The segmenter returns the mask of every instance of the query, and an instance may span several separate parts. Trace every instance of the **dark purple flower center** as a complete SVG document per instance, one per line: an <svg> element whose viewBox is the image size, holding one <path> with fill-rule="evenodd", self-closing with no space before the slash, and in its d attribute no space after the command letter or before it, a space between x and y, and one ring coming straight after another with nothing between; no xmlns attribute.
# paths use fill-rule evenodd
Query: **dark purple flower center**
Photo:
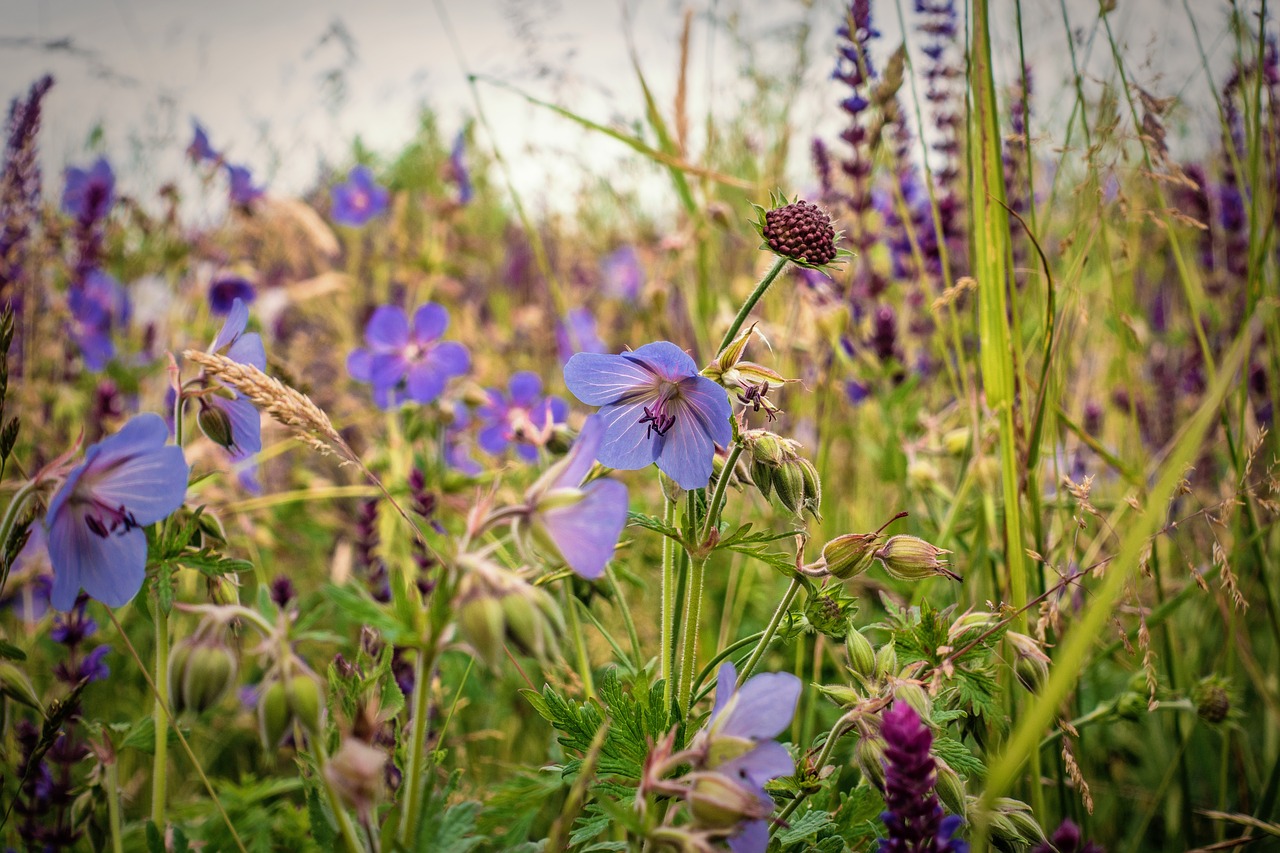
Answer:
<svg viewBox="0 0 1280 853"><path fill-rule="evenodd" d="M86 526L96 535L104 539L115 532L123 535L131 530L140 527L134 515L123 505L112 507L95 499L92 503L93 510L84 515Z"/></svg>
<svg viewBox="0 0 1280 853"><path fill-rule="evenodd" d="M675 423L675 417L670 405L675 389L665 389L653 405L643 407L644 415L639 419L639 423L648 425L646 431L646 440L652 439L653 435L665 436Z"/></svg>

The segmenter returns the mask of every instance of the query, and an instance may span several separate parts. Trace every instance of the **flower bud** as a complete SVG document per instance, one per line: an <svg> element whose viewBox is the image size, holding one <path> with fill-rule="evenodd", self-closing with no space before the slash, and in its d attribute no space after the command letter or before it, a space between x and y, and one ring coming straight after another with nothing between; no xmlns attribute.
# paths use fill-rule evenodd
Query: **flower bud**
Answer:
<svg viewBox="0 0 1280 853"><path fill-rule="evenodd" d="M768 499L772 490L774 469L773 467L759 460L753 459L751 463L751 477L753 482L763 497Z"/></svg>
<svg viewBox="0 0 1280 853"><path fill-rule="evenodd" d="M44 710L39 698L26 674L12 663L5 661L0 661L0 693L32 708L44 715Z"/></svg>
<svg viewBox="0 0 1280 853"><path fill-rule="evenodd" d="M833 577L843 580L862 574L872 564L875 545L879 538L878 534L844 534L828 542L822 549L822 559L826 569Z"/></svg>
<svg viewBox="0 0 1280 853"><path fill-rule="evenodd" d="M1015 831L1022 839L1025 844L1038 844L1046 841L1043 829L1030 811L1029 806L1022 809L1017 809L1006 812L1005 816L1013 826Z"/></svg>
<svg viewBox="0 0 1280 853"><path fill-rule="evenodd" d="M1231 708L1230 696L1224 685L1217 680L1211 678L1203 680L1196 688L1194 694L1197 714L1207 722L1216 725L1227 719Z"/></svg>
<svg viewBox="0 0 1280 853"><path fill-rule="evenodd" d="M790 511L798 515L802 513L805 500L805 474L797 461L792 461L783 464L774 471L773 486L781 503Z"/></svg>
<svg viewBox="0 0 1280 853"><path fill-rule="evenodd" d="M307 675L295 675L286 682L285 693L290 711L305 731L312 734L319 730L322 701L320 686L315 679Z"/></svg>
<svg viewBox="0 0 1280 853"><path fill-rule="evenodd" d="M817 689L825 696L841 707L851 707L863 699L863 694L856 689L845 685L816 685Z"/></svg>
<svg viewBox="0 0 1280 853"><path fill-rule="evenodd" d="M326 777L344 804L362 815L369 814L383 794L387 754L356 737L346 737L325 768Z"/></svg>
<svg viewBox="0 0 1280 853"><path fill-rule="evenodd" d="M944 575L958 581L960 577L946 568L946 561L939 558L952 552L941 549L918 537L907 535L897 535L890 538L874 555L883 564L890 575L903 581L916 581L937 575Z"/></svg>
<svg viewBox="0 0 1280 853"><path fill-rule="evenodd" d="M806 619L814 630L836 641L842 641L849 632L851 612L857 605L846 597L842 599L838 593L825 590L811 596L806 603L804 614Z"/></svg>
<svg viewBox="0 0 1280 853"><path fill-rule="evenodd" d="M231 606L240 604L239 589L239 582L234 574L225 574L218 576L209 576L207 582L208 594L212 603L222 606Z"/></svg>
<svg viewBox="0 0 1280 853"><path fill-rule="evenodd" d="M864 776L879 790L883 791L886 777L884 765L886 742L878 736L865 736L860 738L854 749L854 760Z"/></svg>
<svg viewBox="0 0 1280 853"><path fill-rule="evenodd" d="M968 447L971 434L971 430L967 428L958 428L945 433L942 438L942 445L946 452L954 456L960 456Z"/></svg>
<svg viewBox="0 0 1280 853"><path fill-rule="evenodd" d="M1137 721L1148 712L1148 703L1145 697L1134 692L1130 691L1122 694L1116 702L1115 709L1118 716L1123 719L1131 721Z"/></svg>
<svg viewBox="0 0 1280 853"><path fill-rule="evenodd" d="M877 649L873 674L875 681L881 681L890 676L896 674L898 667L898 662L893 640L891 640Z"/></svg>
<svg viewBox="0 0 1280 853"><path fill-rule="evenodd" d="M865 679L871 678L875 670L876 662L876 652L869 640L859 631L855 630L846 635L845 642L850 661L850 668L853 673Z"/></svg>
<svg viewBox="0 0 1280 853"><path fill-rule="evenodd" d="M492 595L481 593L468 598L458 609L457 623L461 635L475 650L482 661L491 667L496 667L501 655L505 631L504 610L501 601Z"/></svg>
<svg viewBox="0 0 1280 853"><path fill-rule="evenodd" d="M1027 690L1033 693L1038 692L1048 679L1050 658L1042 651L1034 639L1026 635L1014 632L1007 632L1005 638L1013 648L1015 657L1014 664L1015 675Z"/></svg>
<svg viewBox="0 0 1280 853"><path fill-rule="evenodd" d="M222 408L208 405L202 401L197 417L197 423L202 432L213 442L224 449L232 450L237 446L234 438L232 424L229 416Z"/></svg>
<svg viewBox="0 0 1280 853"><path fill-rule="evenodd" d="M696 778L688 794L691 813L696 823L701 827L715 829L727 829L746 819L757 819L764 816L762 802L752 791L748 790L729 777L715 772L691 774Z"/></svg>
<svg viewBox="0 0 1280 853"><path fill-rule="evenodd" d="M816 519L821 522L821 505L822 491L821 482L815 466L807 459L802 457L798 460L801 470L804 487L803 509Z"/></svg>
<svg viewBox="0 0 1280 853"><path fill-rule="evenodd" d="M940 759L935 758L936 770L935 790L938 797L950 813L965 816L966 800L964 783L956 772Z"/></svg>
<svg viewBox="0 0 1280 853"><path fill-rule="evenodd" d="M939 473L937 467L930 461L923 459L916 459L909 463L907 469L907 482L914 491L931 491L939 480Z"/></svg>
<svg viewBox="0 0 1280 853"><path fill-rule="evenodd" d="M896 701L901 701L912 707L917 713L921 720L926 722L931 718L932 702L928 694L920 684L912 681L901 681L894 685L894 696Z"/></svg>
<svg viewBox="0 0 1280 853"><path fill-rule="evenodd" d="M277 680L273 680L264 688L257 705L260 736L265 747L269 749L278 746L288 729L292 718L286 698L284 684Z"/></svg>
<svg viewBox="0 0 1280 853"><path fill-rule="evenodd" d="M222 700L235 685L238 674L238 662L232 650L222 643L196 645L191 651L181 672L180 701L174 705L175 712L184 708L200 713L212 707Z"/></svg>

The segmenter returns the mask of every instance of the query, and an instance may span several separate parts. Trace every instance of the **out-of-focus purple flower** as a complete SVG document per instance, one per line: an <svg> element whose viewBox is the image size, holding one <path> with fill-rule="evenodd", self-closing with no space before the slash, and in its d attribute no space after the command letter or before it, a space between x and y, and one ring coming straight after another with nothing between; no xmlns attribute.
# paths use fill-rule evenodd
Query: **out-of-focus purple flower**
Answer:
<svg viewBox="0 0 1280 853"><path fill-rule="evenodd" d="M557 324L557 342L561 360L566 361L578 352L597 353L607 353L607 347L597 332L597 324L594 315L585 307L570 309L563 321Z"/></svg>
<svg viewBox="0 0 1280 853"><path fill-rule="evenodd" d="M497 455L505 452L512 443L517 444L516 452L527 461L536 461L538 448L545 445L553 426L564 422L568 412L568 405L559 397L542 397L542 379L532 372L522 371L512 376L507 395L498 389L488 389L487 402L476 410L483 424L478 435L479 446L490 454Z"/></svg>
<svg viewBox="0 0 1280 853"><path fill-rule="evenodd" d="M6 127L6 141L0 173L0 303L11 304L15 319L13 340L7 363L12 377L22 375L23 329L27 324L22 321L26 294L35 290L24 283L33 275L27 268L27 244L32 224L39 221L42 177L37 154L37 138L41 116L41 101L53 84L52 77L47 75L32 84L25 99L18 97L11 102Z"/></svg>
<svg viewBox="0 0 1280 853"><path fill-rule="evenodd" d="M644 271L637 250L629 244L617 249L605 257L601 266L604 283L604 292L611 297L624 299L633 302L637 299L645 281Z"/></svg>
<svg viewBox="0 0 1280 853"><path fill-rule="evenodd" d="M114 327L128 323L129 303L125 290L115 278L97 269L89 272L82 283L73 286L68 295L68 306L72 316L70 333L80 349L87 369L94 372L101 371L116 353L111 334Z"/></svg>
<svg viewBox="0 0 1280 853"><path fill-rule="evenodd" d="M217 162L222 156L213 148L208 138L206 130L194 117L192 121L193 135L192 140L186 151L188 157L195 163Z"/></svg>
<svg viewBox="0 0 1280 853"><path fill-rule="evenodd" d="M366 325L365 336L366 347L355 350L348 357L348 372L353 378L373 385L374 401L382 408L388 408L404 399L422 403L432 402L441 395L449 378L465 373L471 365L467 350L459 343L440 340L448 326L449 318L447 311L437 303L426 303L415 310L412 325L402 308L392 305L383 305L376 309Z"/></svg>
<svg viewBox="0 0 1280 853"><path fill-rule="evenodd" d="M265 189L261 186L254 184L252 174L247 166L241 165L226 164L228 179L229 200L234 204L243 207L247 207L265 194Z"/></svg>
<svg viewBox="0 0 1280 853"><path fill-rule="evenodd" d="M449 159L449 172L458 189L458 202L465 205L471 201L474 196L474 190L469 169L466 160L466 142L465 131L460 130L455 137Z"/></svg>
<svg viewBox="0 0 1280 853"><path fill-rule="evenodd" d="M252 283L242 276L231 274L224 274L214 278L209 287L208 296L211 312L218 316L225 316L231 311L235 301L242 300L246 305L252 303L256 297L256 291Z"/></svg>
<svg viewBox="0 0 1280 853"><path fill-rule="evenodd" d="M942 805L934 791L936 776L936 762L930 754L933 734L907 702L898 701L882 715L881 735L885 742L885 781L884 796L887 809L880 815L889 836L879 841L878 853L909 853L926 850L936 853L968 853L968 843L953 837L964 819L956 815L944 817Z"/></svg>
<svg viewBox="0 0 1280 853"><path fill-rule="evenodd" d="M168 432L163 419L147 412L131 419L119 432L88 448L83 463L73 469L51 500L45 521L54 576L51 600L55 609L71 610L80 589L110 607L119 607L129 602L141 588L145 575L147 542L143 527L167 517L183 504L190 470L180 447L166 444Z"/></svg>
<svg viewBox="0 0 1280 853"><path fill-rule="evenodd" d="M1100 845L1082 838L1081 830L1071 819L1064 819L1061 825L1056 829L1047 842L1042 842L1031 849L1030 853L1105 853L1105 848Z"/></svg>
<svg viewBox="0 0 1280 853"><path fill-rule="evenodd" d="M80 678L90 681L105 680L110 674L110 670L104 659L106 655L110 650L110 645L100 645L87 654L79 663L79 672Z"/></svg>
<svg viewBox="0 0 1280 853"><path fill-rule="evenodd" d="M566 456L546 471L526 494L526 503L529 508L528 522L537 541L558 556L578 575L590 581L602 576L627 519L628 491L622 483L606 478L595 479L583 486L582 482L592 467L604 435L604 426L600 415L588 417L575 443Z"/></svg>
<svg viewBox="0 0 1280 853"><path fill-rule="evenodd" d="M228 451L234 463L240 462L258 453L261 449L261 420L257 409L249 399L235 390L219 383L220 392L200 395L198 423L207 436ZM260 334L245 332L248 319L248 308L243 300L236 297L223 325L211 345L209 351L220 354L233 361L266 371L265 351ZM250 486L256 485L251 473L249 480Z"/></svg>
<svg viewBox="0 0 1280 853"><path fill-rule="evenodd" d="M672 342L658 341L618 355L580 353L572 357L563 369L567 387L583 403L598 406L606 428L597 459L608 467L626 470L643 468L654 462L684 489L705 488L711 476L716 445L727 446L732 439L731 408L725 389L700 374L694 360Z"/></svg>
<svg viewBox="0 0 1280 853"><path fill-rule="evenodd" d="M470 411L464 407L460 407L455 410L452 422L445 431L444 446L443 451L446 463L453 469L469 476L476 476L483 472L483 467L471 456L472 446L471 441L465 434L470 422Z"/></svg>
<svg viewBox="0 0 1280 853"><path fill-rule="evenodd" d="M347 181L332 188L331 198L332 204L331 215L335 222L349 226L361 226L387 210L390 192L375 181L371 170L368 166L360 165L355 167L349 172Z"/></svg>
<svg viewBox="0 0 1280 853"><path fill-rule="evenodd" d="M65 184L61 204L63 211L81 223L98 221L105 217L115 199L115 177L109 162L104 158L100 158L89 168L68 167L65 173Z"/></svg>

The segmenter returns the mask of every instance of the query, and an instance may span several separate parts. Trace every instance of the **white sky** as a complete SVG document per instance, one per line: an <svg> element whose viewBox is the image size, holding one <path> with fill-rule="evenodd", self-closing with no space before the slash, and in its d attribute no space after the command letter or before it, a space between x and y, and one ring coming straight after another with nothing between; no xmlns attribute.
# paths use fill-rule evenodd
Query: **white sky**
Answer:
<svg viewBox="0 0 1280 853"><path fill-rule="evenodd" d="M390 154L410 138L421 103L436 109L446 138L474 111L461 69L433 0L379 0L357 4L331 0L228 0L216 4L185 0L0 0L0 95L7 101L47 71L57 80L47 100L42 145L48 186L57 188L62 165L88 163L86 142L97 125L125 190L144 196L165 180L192 180L181 155L190 137L189 118L198 116L229 160L245 162L278 193L297 193L312 184L322 163L345 164L354 135L378 153ZM643 119L643 103L627 58L622 7L608 0L442 0L472 71L504 80L604 123ZM579 173L606 174L629 153L611 140L585 136L565 121L493 87L481 88L485 110L496 127L496 143L517 166L517 184L525 195L580 181ZM1165 95L1181 91L1202 107L1191 119L1192 134L1203 136L1213 120L1182 0L1120 0L1112 18L1138 76ZM1058 0L1023 0L1024 30L1039 92L1033 129L1063 114L1067 60ZM795 115L801 143L818 128L832 138L841 118L833 104L846 93L828 80L842 3L817 0L808 85ZM682 5L670 0L633 0L629 5L634 41L659 102L669 106L674 88ZM709 43L706 23L695 28L692 115L699 116L709 98L729 114L743 89L731 85L743 56L721 31ZM696 13L737 14L752 43L768 45L781 24L802 14L800 0L691 0ZM1230 59L1224 0L1190 0L1218 80ZM1016 62L1013 0L993 0L994 23L1008 71ZM872 0L882 56L901 40L895 2ZM1066 0L1073 25L1087 30L1096 23L1096 0ZM1104 75L1110 61L1101 30L1089 52L1091 68ZM803 144L797 145L796 180L807 185ZM340 96L324 78L339 70L344 83ZM331 35L337 21L350 37L348 44ZM902 0L911 27L911 0ZM704 72L716 68L710 89Z"/></svg>

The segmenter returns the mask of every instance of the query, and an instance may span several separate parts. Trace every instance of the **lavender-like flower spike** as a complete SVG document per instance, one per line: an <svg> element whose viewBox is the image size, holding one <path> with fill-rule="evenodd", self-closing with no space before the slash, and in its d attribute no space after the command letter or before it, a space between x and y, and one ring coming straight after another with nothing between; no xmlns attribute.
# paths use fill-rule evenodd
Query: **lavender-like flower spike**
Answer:
<svg viewBox="0 0 1280 853"><path fill-rule="evenodd" d="M952 837L964 821L959 815L943 817L943 808L935 793L936 763L931 755L932 733L909 704L900 701L882 715L881 735L885 742L884 768L885 772L884 794L887 810L880 815L889 836L879 841L878 853L968 853L968 843Z"/></svg>
<svg viewBox="0 0 1280 853"><path fill-rule="evenodd" d="M25 351L21 341L23 298L28 289L21 285L24 274L23 246L30 232L31 223L38 220L41 190L41 174L37 157L36 141L41 115L41 101L53 84L52 77L45 76L31 86L26 99L16 98L10 107L7 126L8 132L0 181L0 304L12 304L15 320L15 338L10 349L9 368L12 374L19 375L21 371L21 354Z"/></svg>
<svg viewBox="0 0 1280 853"><path fill-rule="evenodd" d="M732 441L731 410L726 390L699 374L695 361L671 342L659 341L619 355L580 353L569 359L564 372L567 387L583 403L599 406L605 429L597 459L605 466L627 470L643 468L654 462L683 489L705 488L711 476L716 445L726 446Z"/></svg>
<svg viewBox="0 0 1280 853"><path fill-rule="evenodd" d="M70 611L81 588L94 598L113 608L125 605L137 594L144 581L147 545L142 527L167 517L181 506L186 492L189 469L180 447L165 444L169 432L162 417L149 413L135 416L117 433L88 448L83 463L72 470L50 502L45 522L54 577L51 601L55 609Z"/></svg>

